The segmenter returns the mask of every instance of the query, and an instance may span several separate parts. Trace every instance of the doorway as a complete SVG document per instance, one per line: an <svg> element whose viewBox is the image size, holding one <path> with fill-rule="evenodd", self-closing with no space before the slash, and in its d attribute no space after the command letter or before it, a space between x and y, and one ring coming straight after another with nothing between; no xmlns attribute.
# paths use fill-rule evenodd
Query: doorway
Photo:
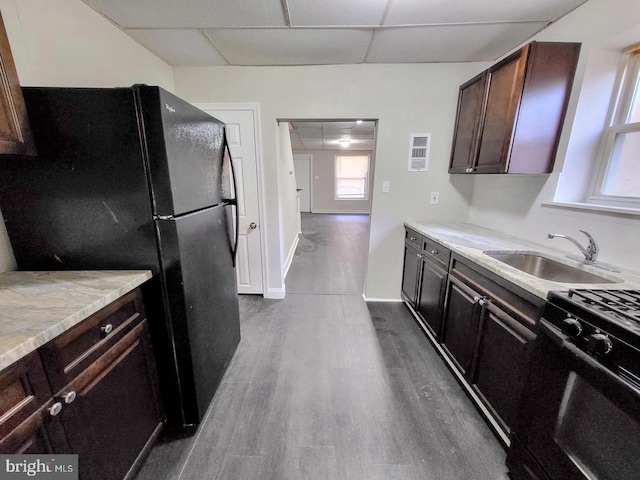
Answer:
<svg viewBox="0 0 640 480"><path fill-rule="evenodd" d="M370 233L370 223L369 219L374 182L376 131L377 123L376 119L288 120L297 186L300 195L301 229L298 246L286 279L286 293L311 292L321 294L363 294ZM307 205L306 194L310 197Z"/></svg>

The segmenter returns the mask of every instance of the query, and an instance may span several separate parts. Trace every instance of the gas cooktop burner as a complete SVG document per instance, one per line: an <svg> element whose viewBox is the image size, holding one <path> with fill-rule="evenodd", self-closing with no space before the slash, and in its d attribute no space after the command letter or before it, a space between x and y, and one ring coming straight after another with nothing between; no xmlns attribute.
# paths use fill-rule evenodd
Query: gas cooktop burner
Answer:
<svg viewBox="0 0 640 480"><path fill-rule="evenodd" d="M633 330L640 331L640 290L599 290L573 289L568 292L568 297L577 303L611 321L615 322Z"/></svg>

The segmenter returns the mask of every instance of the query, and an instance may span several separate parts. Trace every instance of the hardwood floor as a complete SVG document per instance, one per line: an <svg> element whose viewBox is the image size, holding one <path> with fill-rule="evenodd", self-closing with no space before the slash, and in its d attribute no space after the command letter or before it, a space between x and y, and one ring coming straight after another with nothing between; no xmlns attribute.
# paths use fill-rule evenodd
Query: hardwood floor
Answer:
<svg viewBox="0 0 640 480"><path fill-rule="evenodd" d="M312 214L303 216L303 236L287 279L285 300L269 300L256 296L240 296L242 340L201 427L193 437L158 443L136 479L141 480L177 479L184 480L339 480L508 479L502 448L404 306L399 303L365 303L361 295L368 231L368 217Z"/></svg>

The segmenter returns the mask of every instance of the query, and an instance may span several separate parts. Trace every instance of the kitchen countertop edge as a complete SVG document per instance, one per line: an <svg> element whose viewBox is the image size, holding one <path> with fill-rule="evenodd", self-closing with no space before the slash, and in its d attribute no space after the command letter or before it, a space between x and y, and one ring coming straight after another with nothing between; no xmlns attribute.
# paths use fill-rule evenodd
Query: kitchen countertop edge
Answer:
<svg viewBox="0 0 640 480"><path fill-rule="evenodd" d="M597 267L590 266L569 259L564 256L564 252L546 247L540 244L520 239L509 235L472 224L460 222L404 222L405 226L412 229L435 242L533 294L546 300L549 291L564 291L577 288L608 289L640 289L640 275L631 271L610 272ZM491 257L482 252L489 250L535 251L558 261L610 279L620 278L625 282L589 284L563 283L551 281L532 276Z"/></svg>

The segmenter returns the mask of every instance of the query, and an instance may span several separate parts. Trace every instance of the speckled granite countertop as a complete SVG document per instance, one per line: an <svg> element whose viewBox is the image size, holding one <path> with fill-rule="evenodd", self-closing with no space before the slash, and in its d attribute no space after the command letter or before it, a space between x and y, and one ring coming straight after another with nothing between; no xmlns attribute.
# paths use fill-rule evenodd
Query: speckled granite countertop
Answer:
<svg viewBox="0 0 640 480"><path fill-rule="evenodd" d="M66 271L62 272L12 272L0 273L0 371L88 317L110 303L124 295L151 278L151 271Z"/></svg>
<svg viewBox="0 0 640 480"><path fill-rule="evenodd" d="M416 231L456 253L501 276L507 280L542 298L546 298L549 291L556 290L567 290L571 288L628 289L640 289L640 273L630 271L612 272L597 267L589 266L567 258L563 251L552 249L543 245L516 238L503 233L468 223L439 223L405 222L406 226ZM622 280L622 282L593 284L586 284L562 283L541 279L523 272L483 253L483 251L497 251L505 250L512 251L534 251L556 260L612 280Z"/></svg>

